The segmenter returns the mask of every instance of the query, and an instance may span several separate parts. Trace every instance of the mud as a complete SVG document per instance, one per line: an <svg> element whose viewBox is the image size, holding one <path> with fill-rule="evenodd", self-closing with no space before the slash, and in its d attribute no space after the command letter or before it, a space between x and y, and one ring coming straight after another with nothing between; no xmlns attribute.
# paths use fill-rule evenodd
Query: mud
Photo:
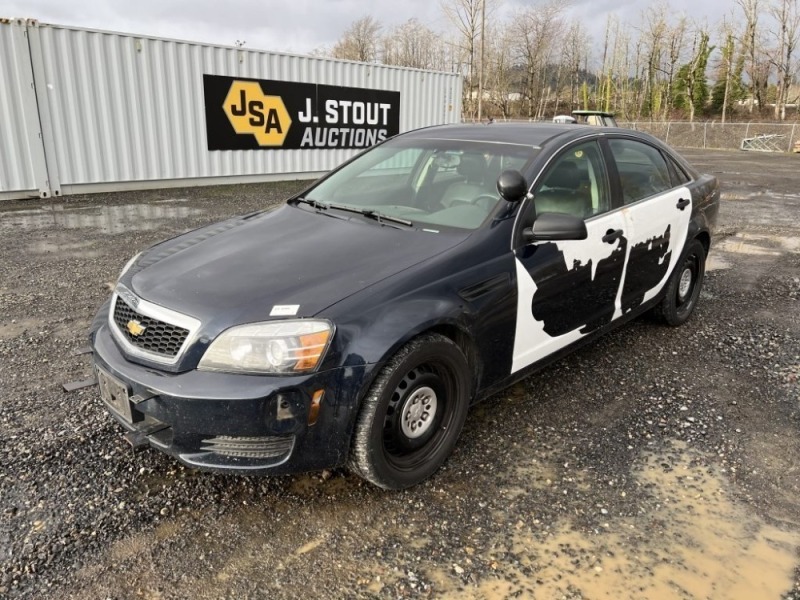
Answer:
<svg viewBox="0 0 800 600"><path fill-rule="evenodd" d="M723 205L701 301L691 322L674 330L641 318L472 409L455 454L438 474L415 489L392 494L369 486L343 470L275 478L229 477L196 472L153 450L132 453L91 387L66 394L60 384L91 377L88 357L75 353L86 346L86 327L126 259L156 241L229 216L274 205L304 182L114 194L0 205L0 469L0 598L357 598L714 599L800 600L800 195L797 191L799 156L693 151L685 153L701 170L715 173L722 181Z"/></svg>
<svg viewBox="0 0 800 600"><path fill-rule="evenodd" d="M647 498L634 516L620 517L601 510L604 520L597 531L589 535L575 530L568 520L559 521L553 528L542 528L541 523L519 522L509 537L501 536L494 540L492 551L483 557L496 573L472 589L465 589L447 572L435 571L430 574L445 598L480 598L490 600L512 597L540 598L544 599L570 597L625 600L643 598L658 600L681 598L724 598L730 600L751 600L755 598L777 598L792 585L800 532L786 531L751 516L732 496L729 484L716 469L699 466L704 463L687 445L675 443L666 453L643 457L634 477L634 485L643 489ZM509 554L518 557L519 567L510 568L497 557Z"/></svg>

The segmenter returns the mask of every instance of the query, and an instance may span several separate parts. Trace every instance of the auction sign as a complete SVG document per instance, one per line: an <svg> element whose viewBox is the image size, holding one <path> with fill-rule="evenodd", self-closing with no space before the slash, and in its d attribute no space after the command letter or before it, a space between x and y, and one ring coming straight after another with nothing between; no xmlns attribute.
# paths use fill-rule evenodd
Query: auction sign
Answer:
<svg viewBox="0 0 800 600"><path fill-rule="evenodd" d="M208 145L209 150L294 149L329 149L366 148L399 133L400 92L270 80L237 78L204 74L204 92Z"/></svg>

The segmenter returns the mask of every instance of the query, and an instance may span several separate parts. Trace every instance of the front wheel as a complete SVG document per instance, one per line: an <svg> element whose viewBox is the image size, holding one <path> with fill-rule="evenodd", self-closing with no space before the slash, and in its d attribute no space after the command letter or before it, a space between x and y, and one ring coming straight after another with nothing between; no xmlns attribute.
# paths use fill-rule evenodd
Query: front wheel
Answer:
<svg viewBox="0 0 800 600"><path fill-rule="evenodd" d="M351 470L377 486L387 489L402 489L419 483L435 472L451 454L466 418L470 396L470 370L463 353L453 341L439 334L426 334L414 339L399 350L381 371L364 399L356 423L349 465Z"/></svg>
<svg viewBox="0 0 800 600"><path fill-rule="evenodd" d="M695 239L690 244L681 262L679 262L668 282L665 297L654 309L655 314L670 326L678 326L687 321L693 312L700 294L704 277L706 256L705 248L701 242Z"/></svg>

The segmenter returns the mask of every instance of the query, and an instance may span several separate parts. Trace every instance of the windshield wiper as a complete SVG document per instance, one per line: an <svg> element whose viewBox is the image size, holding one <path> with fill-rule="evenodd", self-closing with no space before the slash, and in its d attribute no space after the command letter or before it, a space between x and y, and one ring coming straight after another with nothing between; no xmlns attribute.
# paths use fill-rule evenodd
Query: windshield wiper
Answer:
<svg viewBox="0 0 800 600"><path fill-rule="evenodd" d="M374 219L380 223L389 222L396 223L408 226L414 225L411 221L385 214L375 210L369 209L364 209L345 205L341 205L333 203L329 203L324 207L336 209L348 212L352 212L358 214Z"/></svg>
<svg viewBox="0 0 800 600"><path fill-rule="evenodd" d="M298 197L293 200L296 202L306 203L315 208L323 210L329 208L326 204L315 200L302 197Z"/></svg>

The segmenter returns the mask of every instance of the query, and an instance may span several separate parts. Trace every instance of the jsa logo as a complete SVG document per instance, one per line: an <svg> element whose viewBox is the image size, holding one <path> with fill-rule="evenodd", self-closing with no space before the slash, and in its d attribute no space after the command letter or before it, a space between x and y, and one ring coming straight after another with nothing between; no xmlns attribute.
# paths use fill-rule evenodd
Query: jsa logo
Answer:
<svg viewBox="0 0 800 600"><path fill-rule="evenodd" d="M223 104L224 111L237 134L253 134L260 146L282 146L292 122L281 97L264 95L260 85L256 82L246 81L233 81Z"/></svg>

